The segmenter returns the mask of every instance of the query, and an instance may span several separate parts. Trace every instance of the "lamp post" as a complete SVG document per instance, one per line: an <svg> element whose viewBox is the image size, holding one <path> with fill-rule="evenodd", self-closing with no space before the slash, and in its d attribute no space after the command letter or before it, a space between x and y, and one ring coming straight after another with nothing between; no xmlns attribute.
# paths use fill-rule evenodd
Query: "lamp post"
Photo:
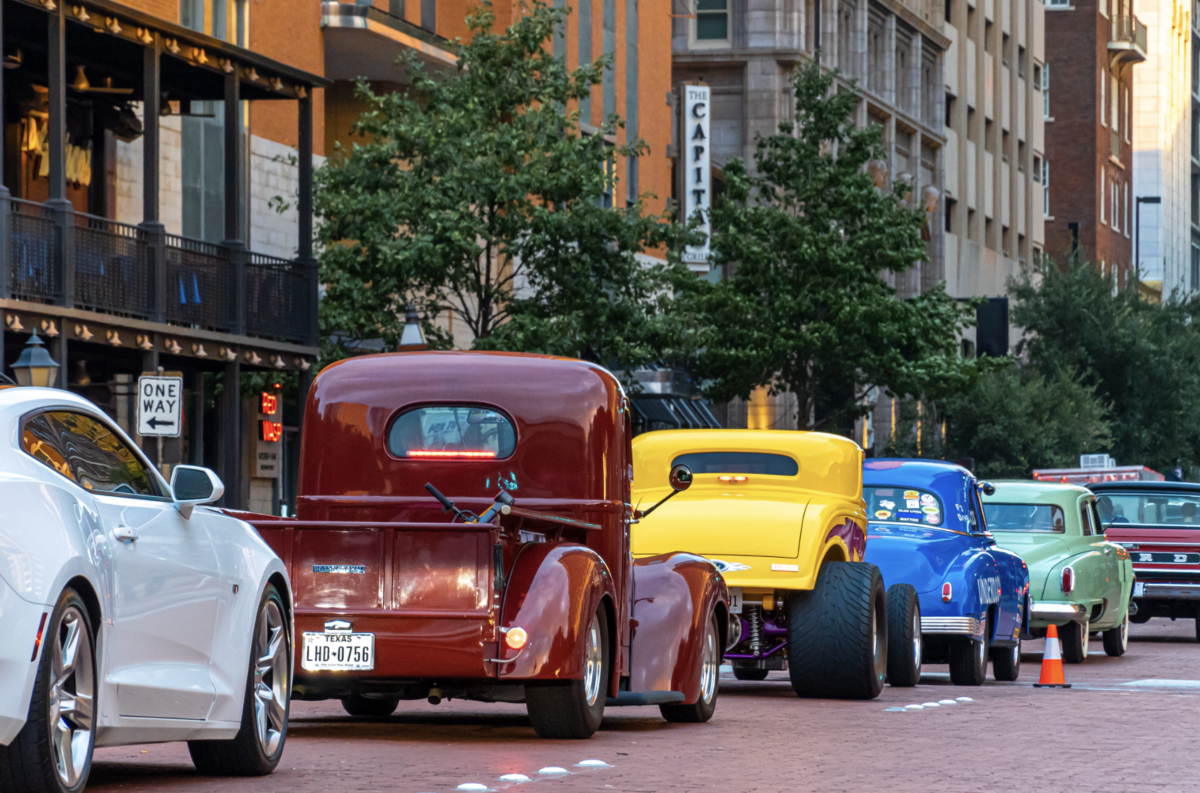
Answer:
<svg viewBox="0 0 1200 793"><path fill-rule="evenodd" d="M51 387L59 366L45 349L42 341L35 330L12 368L20 386Z"/></svg>
<svg viewBox="0 0 1200 793"><path fill-rule="evenodd" d="M421 326L419 316L414 304L410 302L406 308L406 322L398 346L398 350L403 352L429 350Z"/></svg>
<svg viewBox="0 0 1200 793"><path fill-rule="evenodd" d="M1140 245L1140 208L1143 203L1156 205L1161 204L1161 196L1138 196L1135 200L1136 205L1135 216L1135 267L1138 284L1140 284L1141 278Z"/></svg>

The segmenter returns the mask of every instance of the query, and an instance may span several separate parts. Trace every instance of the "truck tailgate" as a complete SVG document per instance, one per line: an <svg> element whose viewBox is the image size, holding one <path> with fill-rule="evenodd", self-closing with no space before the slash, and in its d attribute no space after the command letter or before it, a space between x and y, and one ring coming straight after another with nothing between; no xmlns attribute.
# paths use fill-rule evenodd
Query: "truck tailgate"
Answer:
<svg viewBox="0 0 1200 793"><path fill-rule="evenodd" d="M328 620L350 621L353 632L375 634L374 669L350 673L370 677L407 678L478 678L494 675L494 665L485 663L485 645L495 641L493 559L498 527L488 524L336 522L332 521L252 520L256 528L287 565L294 589L297 658L302 658L304 633L324 632ZM297 677L328 673L304 671L297 662Z"/></svg>

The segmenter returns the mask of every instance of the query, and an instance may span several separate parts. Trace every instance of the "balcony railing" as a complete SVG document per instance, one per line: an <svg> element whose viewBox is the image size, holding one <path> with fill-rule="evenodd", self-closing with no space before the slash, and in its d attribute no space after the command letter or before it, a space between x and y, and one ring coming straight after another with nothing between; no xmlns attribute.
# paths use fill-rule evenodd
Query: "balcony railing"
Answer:
<svg viewBox="0 0 1200 793"><path fill-rule="evenodd" d="M1135 16L1126 13L1125 15L1114 15L1111 22L1112 28L1108 49L1111 57L1116 60L1129 60L1133 62L1140 62L1146 60L1148 49L1148 40L1147 27Z"/></svg>
<svg viewBox="0 0 1200 793"><path fill-rule="evenodd" d="M316 281L314 264L233 250L224 246L119 223L112 220L17 199L8 199L7 211L0 205L0 217L7 219L9 241L6 255L7 283L0 295L193 328L309 345L316 345Z"/></svg>

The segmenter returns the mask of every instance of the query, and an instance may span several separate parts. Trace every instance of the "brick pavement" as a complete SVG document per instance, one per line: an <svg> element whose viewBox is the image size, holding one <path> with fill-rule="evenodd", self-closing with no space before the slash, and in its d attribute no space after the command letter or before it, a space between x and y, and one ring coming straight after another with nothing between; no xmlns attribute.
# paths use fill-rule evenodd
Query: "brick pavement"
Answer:
<svg viewBox="0 0 1200 793"><path fill-rule="evenodd" d="M1036 691L1040 643L1028 645L1020 682L1008 684L991 682L978 689L952 687L944 667L930 667L917 689L887 689L872 702L800 701L792 695L783 673L758 684L723 677L718 713L708 725L667 725L653 708L612 709L596 738L585 742L537 740L521 706L468 703L406 703L388 720L360 720L347 717L337 703L296 703L287 747L280 768L269 778L232 780L198 778L182 743L98 750L89 791L318 791L442 793L464 783L481 783L497 789L514 786L496 781L504 773L521 773L535 778L529 793L581 791L822 791L1089 791L1200 790L1200 766L1195 759L1196 732L1200 729L1200 656L1191 621L1156 620L1133 628L1130 650L1123 659L1108 659L1095 639L1087 665L1066 667L1072 691ZM918 712L892 713L886 707L969 695L975 702ZM552 764L570 770L566 777L539 778L536 770ZM1197 681L1191 688L1168 682L1132 687L1122 684L1146 679ZM589 771L573 764L594 757L611 766Z"/></svg>

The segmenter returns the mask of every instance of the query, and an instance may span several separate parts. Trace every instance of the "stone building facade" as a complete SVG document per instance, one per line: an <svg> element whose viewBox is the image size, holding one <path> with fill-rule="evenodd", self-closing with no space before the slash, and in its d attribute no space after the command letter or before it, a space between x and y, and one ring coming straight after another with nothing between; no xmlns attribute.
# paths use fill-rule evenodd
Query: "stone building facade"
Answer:
<svg viewBox="0 0 1200 793"><path fill-rule="evenodd" d="M1041 172L1048 188L1049 201L1046 207L1046 254L1061 261L1077 248L1104 273L1112 272L1122 284L1134 268L1132 238L1134 219L1134 132L1131 109L1136 105L1135 67L1147 59L1147 29L1131 11L1129 0L1073 0L1073 6L1052 1L1046 8L1046 34L1054 42L1042 74L1046 124L1046 163Z"/></svg>

